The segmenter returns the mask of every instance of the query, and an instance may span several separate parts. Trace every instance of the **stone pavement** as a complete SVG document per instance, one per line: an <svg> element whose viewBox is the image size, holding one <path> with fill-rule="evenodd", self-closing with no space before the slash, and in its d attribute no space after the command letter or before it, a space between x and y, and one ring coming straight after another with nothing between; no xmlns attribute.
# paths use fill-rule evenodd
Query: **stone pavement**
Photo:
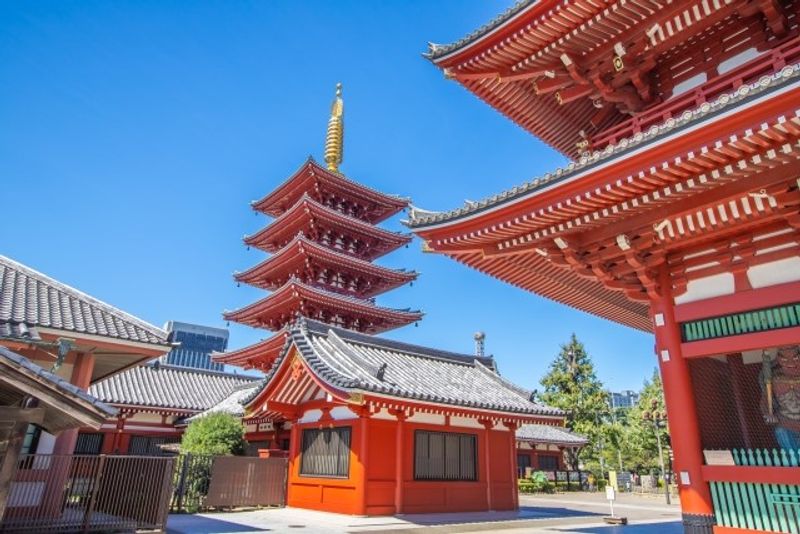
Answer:
<svg viewBox="0 0 800 534"><path fill-rule="evenodd" d="M380 531L395 534L410 534L493 533L499 530L509 534L526 532L600 534L681 534L679 507L675 505L668 507L660 501L651 497L621 495L615 506L616 513L629 517L630 524L625 527L612 527L602 523L602 516L608 514L608 505L602 494L570 493L544 496L521 496L519 512L491 512L440 514L412 514L395 517L358 517L290 508L270 509L242 512L183 515L170 515L168 523L168 532L174 534L215 533L254 533L267 532L272 534L301 533L339 534Z"/></svg>

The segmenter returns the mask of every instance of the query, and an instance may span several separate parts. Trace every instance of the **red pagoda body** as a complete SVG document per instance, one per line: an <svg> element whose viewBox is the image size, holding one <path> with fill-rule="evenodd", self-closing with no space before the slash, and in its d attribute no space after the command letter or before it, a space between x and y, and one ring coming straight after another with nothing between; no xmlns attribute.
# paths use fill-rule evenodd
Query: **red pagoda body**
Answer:
<svg viewBox="0 0 800 534"><path fill-rule="evenodd" d="M446 213L412 212L410 225L430 250L537 294L655 335L656 353L663 380L674 455L675 482L679 489L685 529L689 533L800 532L800 319L800 35L798 2L785 0L617 1L601 2L543 0L520 2L481 29L450 46L432 45L429 57L439 69L506 116L573 160L565 167L492 197Z"/></svg>
<svg viewBox="0 0 800 534"><path fill-rule="evenodd" d="M326 145L326 168L309 158L296 172L269 194L251 205L257 211L276 219L259 232L244 238L246 244L272 254L266 260L246 271L235 274L236 281L271 291L268 296L250 305L224 315L225 319L278 333L265 340L246 348L215 356L217 361L249 368L268 370L284 345L286 327L300 316L361 333L375 334L415 322L423 316L417 311L391 309L375 305L375 296L414 280L418 276L414 271L395 270L377 265L374 260L409 242L411 236L381 229L377 224L407 208L408 200L378 192L351 180L337 171L341 158L343 127L343 105L339 91L333 105Z"/></svg>

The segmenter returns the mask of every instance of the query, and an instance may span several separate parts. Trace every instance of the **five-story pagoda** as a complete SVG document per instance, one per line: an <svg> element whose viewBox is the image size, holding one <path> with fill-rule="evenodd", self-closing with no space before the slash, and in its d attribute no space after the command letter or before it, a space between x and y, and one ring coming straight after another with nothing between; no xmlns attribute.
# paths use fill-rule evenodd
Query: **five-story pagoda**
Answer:
<svg viewBox="0 0 800 534"><path fill-rule="evenodd" d="M321 166L310 157L288 180L251 206L257 211L275 218L273 222L258 232L244 239L246 244L272 254L266 260L246 271L234 274L236 281L272 291L267 297L235 311L224 313L225 319L276 332L273 336L249 347L216 356L217 361L249 368L268 369L284 345L285 327L301 316L362 333L375 334L415 322L423 316L419 311L390 309L374 304L375 296L414 280L417 272L391 269L374 264L374 260L409 242L411 236L384 230L376 225L407 207L409 200L381 193L349 179L339 172L343 151L343 102L339 83L331 111L324 152L326 167Z"/></svg>

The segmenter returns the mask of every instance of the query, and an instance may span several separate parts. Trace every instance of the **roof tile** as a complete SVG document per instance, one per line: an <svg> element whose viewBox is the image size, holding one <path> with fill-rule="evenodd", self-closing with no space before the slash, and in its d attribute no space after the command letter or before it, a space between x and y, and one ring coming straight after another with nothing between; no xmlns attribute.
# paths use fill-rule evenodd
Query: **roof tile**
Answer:
<svg viewBox="0 0 800 534"><path fill-rule="evenodd" d="M0 335L12 334L20 329L20 325L48 327L79 333L97 335L151 344L164 345L168 344L166 332L144 321L8 258L0 255Z"/></svg>
<svg viewBox="0 0 800 534"><path fill-rule="evenodd" d="M259 379L255 377L158 364L134 367L91 385L89 392L104 402L117 405L130 405L202 411L210 408L222 400L238 387L254 383Z"/></svg>

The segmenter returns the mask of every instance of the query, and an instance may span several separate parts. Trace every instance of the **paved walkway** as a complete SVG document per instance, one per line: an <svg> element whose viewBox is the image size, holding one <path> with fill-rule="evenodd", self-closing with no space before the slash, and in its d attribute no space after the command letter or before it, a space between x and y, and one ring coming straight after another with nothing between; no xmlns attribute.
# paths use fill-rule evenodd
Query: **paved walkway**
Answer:
<svg viewBox="0 0 800 534"><path fill-rule="evenodd" d="M175 534L215 533L253 533L268 532L272 534L303 533L338 534L379 531L400 534L496 533L499 529L508 534L527 532L556 533L615 534L619 532L626 534L681 534L679 508L675 505L668 507L656 499L622 494L615 506L616 514L628 516L630 524L624 528L605 525L601 517L608 514L608 505L602 494L571 493L549 496L521 496L519 512L491 512L439 514L417 514L392 517L358 517L292 508L270 509L242 512L184 515L170 515L168 523L168 533Z"/></svg>

